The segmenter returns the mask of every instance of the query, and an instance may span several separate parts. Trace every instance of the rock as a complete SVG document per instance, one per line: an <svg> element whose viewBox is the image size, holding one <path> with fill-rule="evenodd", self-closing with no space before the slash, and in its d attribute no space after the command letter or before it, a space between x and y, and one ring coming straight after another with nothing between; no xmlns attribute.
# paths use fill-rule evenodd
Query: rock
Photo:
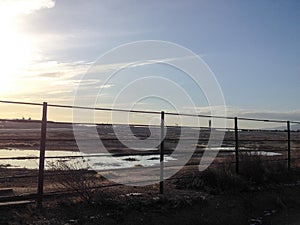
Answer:
<svg viewBox="0 0 300 225"><path fill-rule="evenodd" d="M125 195L128 197L133 196L141 196L143 194L139 193L130 193Z"/></svg>
<svg viewBox="0 0 300 225"><path fill-rule="evenodd" d="M262 224L262 220L260 219L250 219L249 222L250 225L261 225Z"/></svg>
<svg viewBox="0 0 300 225"><path fill-rule="evenodd" d="M72 219L68 221L68 223L73 224L79 223L77 222L79 221Z"/></svg>

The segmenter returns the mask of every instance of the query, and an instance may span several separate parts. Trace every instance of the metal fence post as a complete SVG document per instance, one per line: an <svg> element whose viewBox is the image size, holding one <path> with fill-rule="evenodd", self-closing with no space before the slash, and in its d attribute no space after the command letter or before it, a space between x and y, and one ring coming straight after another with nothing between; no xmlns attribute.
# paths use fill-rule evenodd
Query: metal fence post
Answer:
<svg viewBox="0 0 300 225"><path fill-rule="evenodd" d="M236 116L234 119L235 138L235 162L236 160L235 169L237 175L239 172L239 146L238 131L238 119Z"/></svg>
<svg viewBox="0 0 300 225"><path fill-rule="evenodd" d="M42 207L43 194L44 178L44 172L45 156L46 142L47 122L47 102L44 102L43 105L43 111L41 129L41 133L40 148L39 167L38 184L38 188L37 192L38 192L37 206L40 210Z"/></svg>
<svg viewBox="0 0 300 225"><path fill-rule="evenodd" d="M161 111L161 134L160 151L160 194L163 194L164 190L164 125L165 115L164 111Z"/></svg>
<svg viewBox="0 0 300 225"><path fill-rule="evenodd" d="M288 150L287 148L288 152L288 169L292 168L291 167L291 145L290 130L290 121L287 121L287 127L288 143Z"/></svg>

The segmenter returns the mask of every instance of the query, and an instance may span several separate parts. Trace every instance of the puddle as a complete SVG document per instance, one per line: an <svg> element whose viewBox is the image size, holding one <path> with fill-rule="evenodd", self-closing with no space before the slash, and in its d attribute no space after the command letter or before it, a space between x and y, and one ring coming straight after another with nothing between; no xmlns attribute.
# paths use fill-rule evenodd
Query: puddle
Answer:
<svg viewBox="0 0 300 225"><path fill-rule="evenodd" d="M46 151L46 157L51 157L46 160L45 165L46 169L49 169L49 164L54 163L60 161L82 165L87 164L92 168L98 170L106 170L113 169L130 168L138 166L146 167L150 167L155 165L159 165L159 154L155 155L144 155L124 156L114 157L109 154L94 154L85 154L80 152L64 151L54 151ZM17 168L38 169L39 161L39 150L30 150L8 149L0 149L0 165L10 168ZM165 162L169 161L176 160L175 157L165 156ZM4 158L15 158L13 159L2 159Z"/></svg>

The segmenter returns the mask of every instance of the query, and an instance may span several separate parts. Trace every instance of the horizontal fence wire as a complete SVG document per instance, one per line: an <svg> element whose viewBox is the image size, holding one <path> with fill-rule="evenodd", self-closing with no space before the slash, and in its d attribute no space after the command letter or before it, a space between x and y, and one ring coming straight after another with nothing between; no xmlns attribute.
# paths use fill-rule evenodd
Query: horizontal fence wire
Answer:
<svg viewBox="0 0 300 225"><path fill-rule="evenodd" d="M90 110L103 111L107 111L124 112L131 113L152 114L156 114L160 115L162 113L159 111L135 110L131 110L114 108L90 107L84 106L68 105L52 104L48 104L48 107L62 108L77 109ZM206 115L202 114L197 114L179 113L165 112L165 115L179 116L196 117L212 118L233 120L236 117L229 116ZM241 117L237 117L239 120L252 121L264 122L279 123L285 123L288 121L284 120L265 119L249 118ZM41 103L24 102L14 101L8 101L0 100L0 103L15 104L26 105L43 106L43 104ZM300 121L290 121L290 123L299 124L300 124Z"/></svg>

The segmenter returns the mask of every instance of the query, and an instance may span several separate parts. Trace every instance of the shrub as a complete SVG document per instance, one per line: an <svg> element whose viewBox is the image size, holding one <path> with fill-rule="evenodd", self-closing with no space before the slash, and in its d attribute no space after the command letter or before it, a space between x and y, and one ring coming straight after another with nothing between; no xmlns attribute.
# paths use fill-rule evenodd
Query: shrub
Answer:
<svg viewBox="0 0 300 225"><path fill-rule="evenodd" d="M240 168L241 175L247 180L252 183L259 185L265 185L275 183L280 183L288 181L290 177L290 175L286 167L282 162L278 161L267 161L269 159L256 153L245 153L241 155Z"/></svg>
<svg viewBox="0 0 300 225"><path fill-rule="evenodd" d="M191 178L182 180L177 182L177 187L181 188L201 190L207 191L213 194L217 194L223 192L230 192L240 190L246 188L245 182L238 176L233 172L231 168L224 166L220 168L210 168L202 172L195 172Z"/></svg>
<svg viewBox="0 0 300 225"><path fill-rule="evenodd" d="M267 186L273 184L278 184L286 182L291 182L293 179L292 174L287 170L286 165L282 162L276 161L271 162L265 157L258 154L248 153L242 153L240 160L240 171L239 175L236 175L235 170L226 162L223 164L216 168L210 168L202 172L194 172L186 178L183 177L176 182L176 186L180 188L202 190L207 191L211 193L230 192L249 190L249 188L257 186Z"/></svg>
<svg viewBox="0 0 300 225"><path fill-rule="evenodd" d="M81 199L88 202L92 202L94 198L97 193L95 188L96 184L96 180L95 173L91 172L88 167L79 162L71 163L64 161L55 161L57 162L52 162L48 164L51 171L55 173L55 181L60 185L64 187L68 190L72 191L78 194Z"/></svg>
<svg viewBox="0 0 300 225"><path fill-rule="evenodd" d="M250 153L244 152L240 157L240 172L243 177L247 180L253 183L258 184L260 185L264 183L267 170L267 165L266 167L267 162L263 160L262 156L258 154L254 153Z"/></svg>

